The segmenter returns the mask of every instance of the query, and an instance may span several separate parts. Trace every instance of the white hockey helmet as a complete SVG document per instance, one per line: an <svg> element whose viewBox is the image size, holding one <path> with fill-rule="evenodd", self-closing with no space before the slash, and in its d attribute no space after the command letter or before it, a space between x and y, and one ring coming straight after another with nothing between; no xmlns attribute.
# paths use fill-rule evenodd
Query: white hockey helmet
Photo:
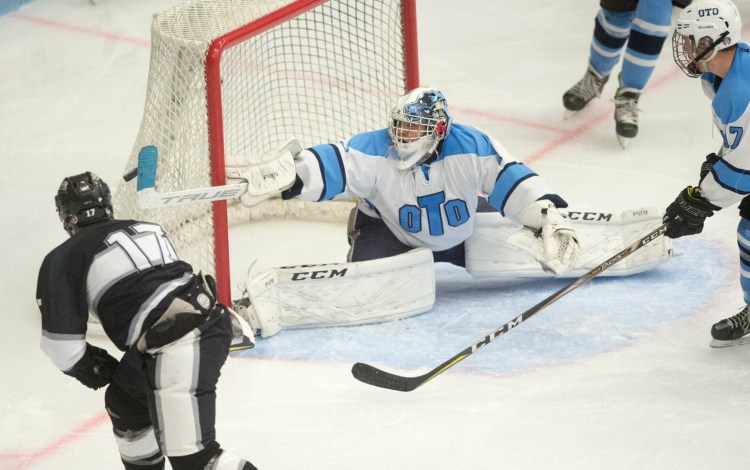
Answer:
<svg viewBox="0 0 750 470"><path fill-rule="evenodd" d="M399 168L406 169L419 165L435 152L440 141L446 138L450 129L452 118L448 110L447 102L442 92L434 88L426 87L419 87L408 92L400 97L391 114L391 121L389 127L389 133L395 147Z"/></svg>
<svg viewBox="0 0 750 470"><path fill-rule="evenodd" d="M672 40L673 48L673 57L678 66L689 76L698 77L701 73L698 69L698 62L706 62L714 58L717 52L737 44L741 38L742 23L738 8L729 0L696 0L682 11L678 18Z"/></svg>

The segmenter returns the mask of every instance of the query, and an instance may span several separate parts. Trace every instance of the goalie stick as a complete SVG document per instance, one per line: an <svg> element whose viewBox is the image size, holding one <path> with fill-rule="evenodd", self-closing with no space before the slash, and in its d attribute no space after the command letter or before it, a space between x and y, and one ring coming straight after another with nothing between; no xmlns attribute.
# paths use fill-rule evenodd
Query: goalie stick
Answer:
<svg viewBox="0 0 750 470"><path fill-rule="evenodd" d="M607 269L648 244L666 232L667 224L662 225L645 235L637 241L617 253L591 270L500 327L425 374L414 377L402 376L387 372L370 365L358 362L352 366L352 374L354 378L364 383L378 387L398 391L409 392L421 386L468 357L482 347L499 337L505 334L562 297L589 281Z"/></svg>
<svg viewBox="0 0 750 470"><path fill-rule="evenodd" d="M137 174L137 202L140 207L145 209L193 203L218 201L243 197L243 204L254 205L291 186L295 180L294 156L302 150L296 139L290 139L280 150L262 163L231 168L236 173L235 177L226 177L228 184L166 192L156 191L156 178L159 155L157 147L151 145L142 147L138 155L138 166L122 177L129 182Z"/></svg>
<svg viewBox="0 0 750 470"><path fill-rule="evenodd" d="M152 208L200 202L216 201L236 198L248 191L248 181L243 179L232 180L228 178L227 180L236 182L225 185L166 192L158 192L155 188L158 159L158 150L154 145L142 147L138 156L137 179L137 203L142 208Z"/></svg>

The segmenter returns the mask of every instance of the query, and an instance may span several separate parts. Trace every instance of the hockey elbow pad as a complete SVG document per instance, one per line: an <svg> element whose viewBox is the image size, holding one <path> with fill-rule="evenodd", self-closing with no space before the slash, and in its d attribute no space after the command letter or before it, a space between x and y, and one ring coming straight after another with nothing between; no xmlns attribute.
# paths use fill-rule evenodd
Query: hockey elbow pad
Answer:
<svg viewBox="0 0 750 470"><path fill-rule="evenodd" d="M85 386L95 390L105 386L110 383L118 361L105 350L101 348L95 347L87 343L86 351L81 359L70 369L63 372L67 375L74 377Z"/></svg>

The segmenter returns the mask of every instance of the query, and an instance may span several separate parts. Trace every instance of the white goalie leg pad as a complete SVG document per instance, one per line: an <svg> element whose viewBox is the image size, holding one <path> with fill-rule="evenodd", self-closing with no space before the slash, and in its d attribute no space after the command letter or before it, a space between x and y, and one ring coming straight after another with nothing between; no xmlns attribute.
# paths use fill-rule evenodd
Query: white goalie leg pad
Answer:
<svg viewBox="0 0 750 470"><path fill-rule="evenodd" d="M526 236L530 245L536 243L534 232L494 213L478 213L473 235L466 242L466 270L475 278L553 277L553 274L544 271L534 257L507 242L512 235L514 244L522 243ZM574 267L559 277L578 278L630 244L640 236L660 225L664 212L659 206L621 211L621 213L590 211L569 211L580 247L580 255ZM672 255L672 240L663 236L603 272L600 276L618 276L634 274L652 269L669 259Z"/></svg>
<svg viewBox="0 0 750 470"><path fill-rule="evenodd" d="M397 256L368 261L274 268L247 280L246 287L251 303L252 313L259 324L261 336L268 337L283 329L366 324L399 319L426 312L432 309L435 301L435 281L432 250L419 248Z"/></svg>

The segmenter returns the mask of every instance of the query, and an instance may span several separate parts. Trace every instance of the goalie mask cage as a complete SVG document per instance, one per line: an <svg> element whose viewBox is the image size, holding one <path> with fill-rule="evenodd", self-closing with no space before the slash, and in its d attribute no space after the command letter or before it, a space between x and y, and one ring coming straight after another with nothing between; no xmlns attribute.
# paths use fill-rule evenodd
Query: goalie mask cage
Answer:
<svg viewBox="0 0 750 470"><path fill-rule="evenodd" d="M125 171L136 169L139 150L145 145L155 145L160 153L155 190L165 192L226 184L226 167L257 164L293 137L304 147L331 142L356 134L386 127L391 109L400 94L418 85L415 0L285 0L190 0L153 17L151 55L145 107L140 130ZM199 270L216 275L220 302L231 302L228 225L268 217L315 217L329 220L347 215L351 202L306 203L273 199L250 209L235 201L207 202L152 209L139 209L136 200L136 181L120 182L113 200L117 218L153 221L163 225L179 256Z"/></svg>

